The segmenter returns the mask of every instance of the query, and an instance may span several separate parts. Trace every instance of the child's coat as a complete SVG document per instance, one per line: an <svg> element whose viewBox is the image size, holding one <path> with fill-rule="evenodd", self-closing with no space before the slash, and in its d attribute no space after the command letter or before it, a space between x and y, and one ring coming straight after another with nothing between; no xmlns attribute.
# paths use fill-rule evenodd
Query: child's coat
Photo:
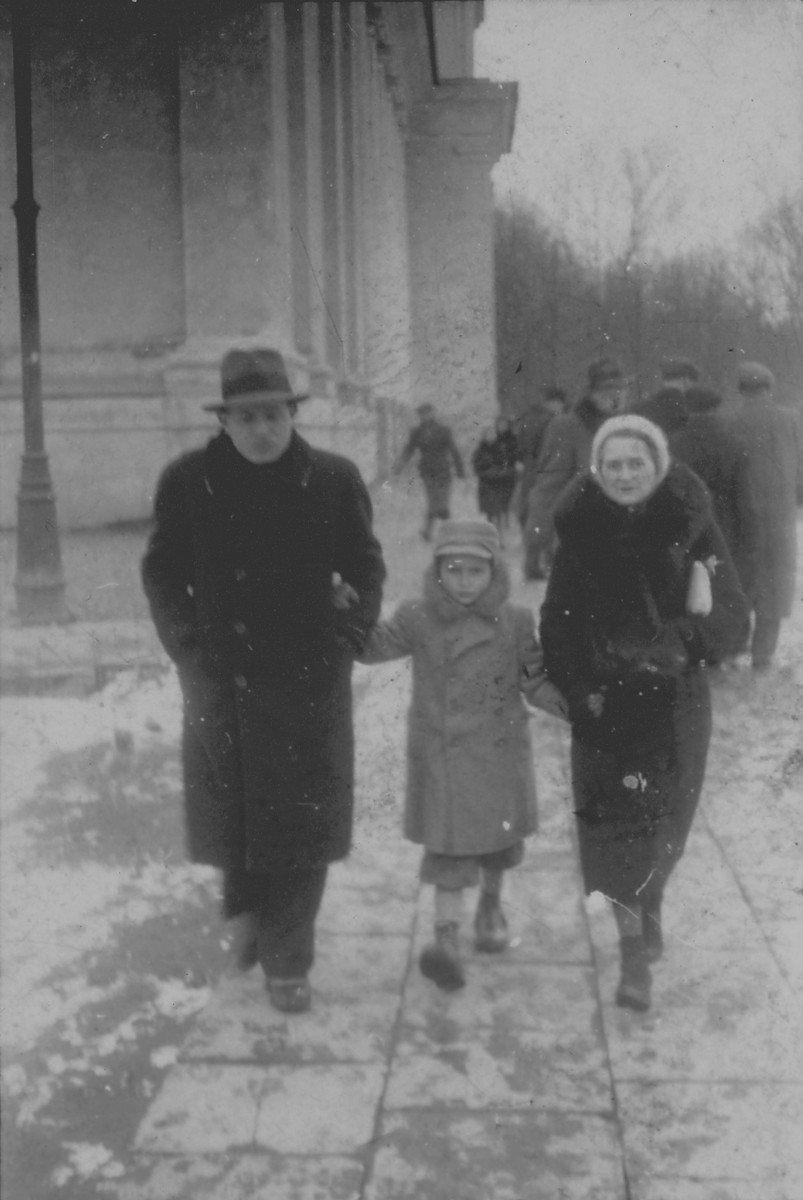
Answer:
<svg viewBox="0 0 803 1200"><path fill-rule="evenodd" d="M527 709L520 690L524 687L531 702L544 681L531 611L506 603L510 585L504 564L496 561L491 586L468 608L451 599L438 584L434 566L426 572L423 598L402 603L391 618L373 627L360 660L375 663L412 655L412 698L408 716L407 779L404 830L406 837L433 852L461 856L489 853L511 846L535 830L537 823L535 785Z"/></svg>

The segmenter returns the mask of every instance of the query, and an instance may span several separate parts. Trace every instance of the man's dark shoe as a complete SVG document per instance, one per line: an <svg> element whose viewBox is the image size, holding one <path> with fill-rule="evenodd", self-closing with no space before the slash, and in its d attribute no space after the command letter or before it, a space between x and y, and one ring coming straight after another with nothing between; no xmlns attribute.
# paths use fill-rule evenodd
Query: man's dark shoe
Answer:
<svg viewBox="0 0 803 1200"><path fill-rule="evenodd" d="M271 978L267 979L267 988L270 1001L273 1007L282 1012L292 1014L306 1012L311 1008L311 990L308 980L304 978L286 979Z"/></svg>
<svg viewBox="0 0 803 1200"><path fill-rule="evenodd" d="M644 940L641 936L626 936L620 939L621 961L621 974L616 996L617 1005L643 1012L650 1008L651 998L651 977Z"/></svg>
<svg viewBox="0 0 803 1200"><path fill-rule="evenodd" d="M448 992L457 990L465 985L465 977L459 954L457 922L442 922L435 925L435 943L424 948L419 959L419 966L423 975L431 980L441 989Z"/></svg>
<svg viewBox="0 0 803 1200"><path fill-rule="evenodd" d="M481 892L474 923L475 933L475 948L479 953L499 953L508 948L510 939L508 925L497 895Z"/></svg>

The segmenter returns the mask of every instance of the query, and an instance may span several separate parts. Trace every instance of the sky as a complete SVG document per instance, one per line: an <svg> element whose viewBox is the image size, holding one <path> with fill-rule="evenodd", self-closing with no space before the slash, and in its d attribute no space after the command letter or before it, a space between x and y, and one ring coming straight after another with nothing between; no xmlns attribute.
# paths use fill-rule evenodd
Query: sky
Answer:
<svg viewBox="0 0 803 1200"><path fill-rule="evenodd" d="M668 254L713 245L733 248L745 226L758 219L772 201L803 186L803 1L793 0L485 0L485 18L475 37L475 75L518 81L519 98L513 147L494 169L495 194L502 204L518 198L537 207L577 248L603 259L622 247L631 210L623 166L624 155L651 156L654 175L653 252Z"/></svg>

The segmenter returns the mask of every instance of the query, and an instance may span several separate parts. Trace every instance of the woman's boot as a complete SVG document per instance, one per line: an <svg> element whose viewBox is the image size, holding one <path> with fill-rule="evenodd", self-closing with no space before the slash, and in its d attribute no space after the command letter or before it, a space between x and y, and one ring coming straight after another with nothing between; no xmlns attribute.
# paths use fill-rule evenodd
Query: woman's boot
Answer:
<svg viewBox="0 0 803 1200"><path fill-rule="evenodd" d="M644 900L642 906L642 922L643 938L648 962L653 963L661 959L664 947L662 932L661 913L662 896L658 895Z"/></svg>
<svg viewBox="0 0 803 1200"><path fill-rule="evenodd" d="M455 920L435 923L435 943L427 946L422 952L419 959L419 966L423 975L431 980L444 991L454 991L465 985L465 977L459 955L458 936L458 924Z"/></svg>
<svg viewBox="0 0 803 1200"><path fill-rule="evenodd" d="M640 936L624 936L620 939L621 961L621 974L616 996L617 1005L631 1008L637 1011L648 1011L651 1000L651 976L644 938Z"/></svg>
<svg viewBox="0 0 803 1200"><path fill-rule="evenodd" d="M476 951L484 953L498 953L507 949L509 942L509 934L508 925L501 906L498 894L481 891L474 922Z"/></svg>

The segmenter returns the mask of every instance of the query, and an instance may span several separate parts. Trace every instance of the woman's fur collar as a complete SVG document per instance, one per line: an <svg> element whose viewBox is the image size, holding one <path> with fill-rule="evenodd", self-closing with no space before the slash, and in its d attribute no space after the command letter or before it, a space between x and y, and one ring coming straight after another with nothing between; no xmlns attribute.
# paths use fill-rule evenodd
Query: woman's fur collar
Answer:
<svg viewBox="0 0 803 1200"><path fill-rule="evenodd" d="M436 563L431 563L424 576L424 599L427 610L444 623L455 622L469 615L475 615L491 621L508 598L510 589L509 574L505 563L500 559L494 559L493 564L493 573L489 588L472 604L467 606L459 603L448 595L438 581Z"/></svg>
<svg viewBox="0 0 803 1200"><path fill-rule="evenodd" d="M685 464L673 462L666 477L655 491L643 504L631 509L619 505L607 498L590 472L584 472L574 480L562 498L555 515L555 528L561 542L569 551L587 561L608 555L617 543L635 543L647 550L670 546L679 551L693 543L711 518L711 502L705 485Z"/></svg>

